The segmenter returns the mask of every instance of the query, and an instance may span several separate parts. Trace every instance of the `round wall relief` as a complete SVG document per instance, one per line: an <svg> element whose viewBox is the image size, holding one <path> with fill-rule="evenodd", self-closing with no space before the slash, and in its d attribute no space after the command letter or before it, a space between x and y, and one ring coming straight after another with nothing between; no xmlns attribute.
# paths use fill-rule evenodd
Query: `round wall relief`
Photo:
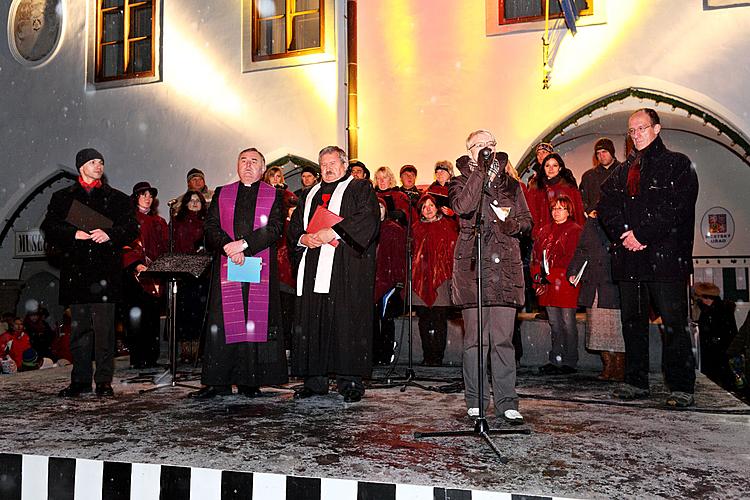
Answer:
<svg viewBox="0 0 750 500"><path fill-rule="evenodd" d="M11 52L18 61L26 65L38 65L46 61L52 56L60 41L63 24L63 0L14 0L11 6L8 19L8 41Z"/></svg>

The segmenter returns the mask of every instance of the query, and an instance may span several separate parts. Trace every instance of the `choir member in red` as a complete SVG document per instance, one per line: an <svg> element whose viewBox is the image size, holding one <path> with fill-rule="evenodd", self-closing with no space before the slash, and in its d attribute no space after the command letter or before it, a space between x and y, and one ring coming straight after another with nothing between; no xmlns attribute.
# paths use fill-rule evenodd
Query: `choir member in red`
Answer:
<svg viewBox="0 0 750 500"><path fill-rule="evenodd" d="M448 313L450 305L450 283L453 270L453 257L455 244L458 234L458 224L455 219L444 215L439 209L433 195L427 194L420 199L418 206L421 217L413 226L412 276L413 292L413 300L419 320L419 328L423 351L423 364L427 366L441 366L447 341Z"/></svg>

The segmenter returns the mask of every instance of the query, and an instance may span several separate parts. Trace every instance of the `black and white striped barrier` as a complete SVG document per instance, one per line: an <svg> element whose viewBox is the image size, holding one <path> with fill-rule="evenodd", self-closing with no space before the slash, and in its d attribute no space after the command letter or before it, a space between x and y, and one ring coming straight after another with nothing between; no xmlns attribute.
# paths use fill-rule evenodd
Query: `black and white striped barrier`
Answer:
<svg viewBox="0 0 750 500"><path fill-rule="evenodd" d="M505 493L349 480L287 476L278 474L226 471L204 468L119 462L0 453L0 500L226 500L230 499L261 500L511 500L515 498L534 499L551 499L551 497L525 496Z"/></svg>

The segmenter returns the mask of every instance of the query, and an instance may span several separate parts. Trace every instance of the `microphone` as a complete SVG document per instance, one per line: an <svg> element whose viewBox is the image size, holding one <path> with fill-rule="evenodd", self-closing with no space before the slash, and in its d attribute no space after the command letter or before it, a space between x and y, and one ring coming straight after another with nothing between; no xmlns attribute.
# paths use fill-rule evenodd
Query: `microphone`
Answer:
<svg viewBox="0 0 750 500"><path fill-rule="evenodd" d="M178 201L178 200L176 197L175 199L169 200L167 203L168 207L170 207L170 208L175 205Z"/></svg>
<svg viewBox="0 0 750 500"><path fill-rule="evenodd" d="M486 147L479 151L479 163L481 167L485 172L494 159L494 153L490 147Z"/></svg>

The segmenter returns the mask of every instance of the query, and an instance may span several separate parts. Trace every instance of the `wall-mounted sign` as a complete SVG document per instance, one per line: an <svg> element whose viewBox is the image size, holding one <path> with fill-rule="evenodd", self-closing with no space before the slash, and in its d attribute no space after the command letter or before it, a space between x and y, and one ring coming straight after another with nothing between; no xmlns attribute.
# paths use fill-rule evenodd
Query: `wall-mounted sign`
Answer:
<svg viewBox="0 0 750 500"><path fill-rule="evenodd" d="M30 65L40 64L48 59L54 52L60 40L62 32L63 6L63 0L13 0L8 19L8 34L9 46L14 57L23 64Z"/></svg>
<svg viewBox="0 0 750 500"><path fill-rule="evenodd" d="M704 241L709 247L717 249L726 247L732 240L734 236L735 228L734 222L731 213L727 210L721 207L711 207L704 215L701 221L701 234Z"/></svg>
<svg viewBox="0 0 750 500"><path fill-rule="evenodd" d="M45 243L43 235L39 229L34 229L27 231L21 231L15 232L15 251L14 258L46 257L45 248Z"/></svg>

